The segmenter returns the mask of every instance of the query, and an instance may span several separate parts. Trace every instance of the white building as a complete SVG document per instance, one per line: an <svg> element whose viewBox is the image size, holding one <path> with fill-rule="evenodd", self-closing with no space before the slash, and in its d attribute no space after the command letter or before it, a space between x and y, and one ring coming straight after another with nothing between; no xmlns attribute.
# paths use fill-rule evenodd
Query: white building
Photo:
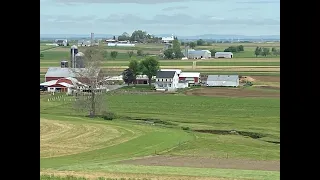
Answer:
<svg viewBox="0 0 320 180"><path fill-rule="evenodd" d="M161 41L162 39L162 43L172 43L173 39L174 41L174 36L173 35L170 37L162 37Z"/></svg>
<svg viewBox="0 0 320 180"><path fill-rule="evenodd" d="M211 52L208 50L198 50L190 49L189 51L188 49L188 53L187 56L183 50L182 54L183 53L185 57L188 57L188 59L207 59L211 58Z"/></svg>
<svg viewBox="0 0 320 180"><path fill-rule="evenodd" d="M171 91L175 91L178 87L179 79L178 75L176 71L158 71L156 75L155 88L156 90Z"/></svg>
<svg viewBox="0 0 320 180"><path fill-rule="evenodd" d="M215 58L233 58L233 53L231 52L216 52L215 54Z"/></svg>
<svg viewBox="0 0 320 180"><path fill-rule="evenodd" d="M59 39L55 40L55 43L59 46L67 46L68 44L68 43L67 39Z"/></svg>
<svg viewBox="0 0 320 180"><path fill-rule="evenodd" d="M215 87L238 87L239 85L239 76L237 75L209 75L206 82L206 86Z"/></svg>

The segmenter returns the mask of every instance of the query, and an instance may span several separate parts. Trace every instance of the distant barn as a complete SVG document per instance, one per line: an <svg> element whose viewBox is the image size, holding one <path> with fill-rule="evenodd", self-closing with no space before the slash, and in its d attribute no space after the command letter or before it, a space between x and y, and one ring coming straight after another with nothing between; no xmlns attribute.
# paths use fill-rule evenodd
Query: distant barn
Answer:
<svg viewBox="0 0 320 180"><path fill-rule="evenodd" d="M215 54L215 58L233 58L233 53L231 52L216 52Z"/></svg>
<svg viewBox="0 0 320 180"><path fill-rule="evenodd" d="M239 85L239 76L237 75L209 75L206 82L206 86L211 87L238 87Z"/></svg>

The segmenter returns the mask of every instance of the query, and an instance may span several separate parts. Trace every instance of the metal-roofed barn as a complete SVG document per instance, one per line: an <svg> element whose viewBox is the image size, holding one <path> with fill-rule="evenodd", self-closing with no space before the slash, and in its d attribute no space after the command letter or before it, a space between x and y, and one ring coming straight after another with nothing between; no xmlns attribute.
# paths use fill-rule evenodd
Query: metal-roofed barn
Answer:
<svg viewBox="0 0 320 180"><path fill-rule="evenodd" d="M233 53L231 52L216 52L215 54L215 58L233 58Z"/></svg>
<svg viewBox="0 0 320 180"><path fill-rule="evenodd" d="M54 67L49 67L46 74L45 75L45 80L46 82L54 80L58 80L58 79L71 77L76 78L82 78L78 76L80 75L79 74L91 73L92 72L87 72L89 71L85 68L71 68L73 69L68 68ZM100 72L100 69L97 69L96 71L97 75L95 76L99 76Z"/></svg>
<svg viewBox="0 0 320 180"><path fill-rule="evenodd" d="M203 58L206 59L211 58L211 52L208 50L196 50L190 49L192 50L188 50L188 55L185 54L185 52L183 52L184 56L188 57L190 59L199 59Z"/></svg>
<svg viewBox="0 0 320 180"><path fill-rule="evenodd" d="M213 87L238 87L239 85L239 76L237 75L209 75L207 79L206 86Z"/></svg>

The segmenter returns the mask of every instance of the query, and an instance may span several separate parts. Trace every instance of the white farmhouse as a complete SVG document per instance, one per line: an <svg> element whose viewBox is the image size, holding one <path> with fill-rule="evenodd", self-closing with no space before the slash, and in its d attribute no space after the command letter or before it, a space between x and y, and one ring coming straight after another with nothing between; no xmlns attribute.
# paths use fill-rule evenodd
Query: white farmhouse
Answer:
<svg viewBox="0 0 320 180"><path fill-rule="evenodd" d="M176 71L158 71L156 75L155 88L156 90L169 91L175 91L178 87L179 79L178 75Z"/></svg>

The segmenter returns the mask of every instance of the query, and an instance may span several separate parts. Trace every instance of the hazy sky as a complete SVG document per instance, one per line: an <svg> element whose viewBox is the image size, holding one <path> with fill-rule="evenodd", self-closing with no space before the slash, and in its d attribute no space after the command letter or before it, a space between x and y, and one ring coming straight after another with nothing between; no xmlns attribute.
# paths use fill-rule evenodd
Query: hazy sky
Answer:
<svg viewBox="0 0 320 180"><path fill-rule="evenodd" d="M207 34L212 34L253 35L280 35L280 0L40 0L40 34L89 34L93 32L97 34L113 34L117 35L127 31L130 35L135 30L141 29L146 31L151 34L174 34L178 36L183 36Z"/></svg>

